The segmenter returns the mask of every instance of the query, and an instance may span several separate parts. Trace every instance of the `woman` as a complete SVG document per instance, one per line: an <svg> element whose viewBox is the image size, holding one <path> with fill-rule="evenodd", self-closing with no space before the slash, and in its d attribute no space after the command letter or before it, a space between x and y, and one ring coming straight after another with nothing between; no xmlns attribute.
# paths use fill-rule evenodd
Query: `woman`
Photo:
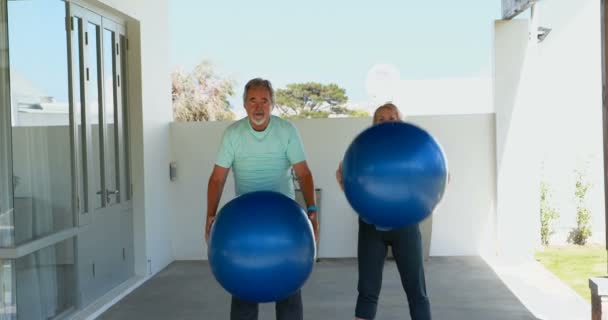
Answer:
<svg viewBox="0 0 608 320"><path fill-rule="evenodd" d="M412 320L431 320L430 302L427 296L423 263L421 236L419 228L416 224L393 230L381 231L359 219L358 248L358 268L359 272L358 287L358 295L355 316L355 320L369 320L374 319L377 309L378 300L381 288L383 267L389 245L390 245L397 265L403 287L406 293ZM387 103L377 108L374 113L373 125L386 122L402 121L398 108L393 103ZM342 167L340 162L336 175L337 180L343 190L342 175Z"/></svg>

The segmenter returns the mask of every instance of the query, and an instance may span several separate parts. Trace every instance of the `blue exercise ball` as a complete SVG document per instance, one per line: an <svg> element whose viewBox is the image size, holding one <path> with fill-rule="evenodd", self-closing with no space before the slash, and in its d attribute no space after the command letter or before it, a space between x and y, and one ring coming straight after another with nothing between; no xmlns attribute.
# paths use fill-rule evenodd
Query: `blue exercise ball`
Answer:
<svg viewBox="0 0 608 320"><path fill-rule="evenodd" d="M208 256L213 275L226 291L244 300L257 303L276 301L286 298L301 288L311 274L315 259L316 249L312 226L304 211L295 201L280 193L268 191L260 191L242 195L230 201L219 212L211 229Z"/></svg>
<svg viewBox="0 0 608 320"><path fill-rule="evenodd" d="M351 206L366 223L375 225L378 229L385 230L395 229L420 222L433 212L443 195L447 182L447 163L441 147L435 139L426 131L414 125L402 122L387 122L367 128L355 138L346 151L342 165L342 176L345 194Z"/></svg>

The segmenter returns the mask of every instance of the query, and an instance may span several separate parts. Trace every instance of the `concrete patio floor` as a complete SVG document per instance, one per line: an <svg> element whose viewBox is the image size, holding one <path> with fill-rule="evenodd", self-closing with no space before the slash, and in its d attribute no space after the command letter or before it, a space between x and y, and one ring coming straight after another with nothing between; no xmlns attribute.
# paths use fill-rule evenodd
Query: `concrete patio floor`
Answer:
<svg viewBox="0 0 608 320"><path fill-rule="evenodd" d="M543 293L545 289L521 286L527 279L516 276L521 270L505 267L493 268L480 257L431 257L426 266L427 285L434 319L467 320L559 319L534 316L542 313L553 304L570 304L571 292L548 297L551 301L538 297L525 304L518 300L524 297L528 299ZM229 296L214 279L206 261L176 261L101 315L99 319L115 320L130 319L208 319L212 320L229 319ZM303 289L304 319L353 319L357 278L356 259L325 259L318 262L312 275ZM388 260L385 265L384 278L377 320L409 319L409 312L394 261ZM549 289L560 289L542 269L526 276L532 279L542 279L540 285L553 285ZM274 304L261 304L259 319L274 319ZM504 271L509 284L505 284L494 270ZM571 314L564 314L564 319L574 320ZM575 312L585 312L583 303L580 309ZM584 319L591 318L588 312ZM532 281L535 285L540 283Z"/></svg>

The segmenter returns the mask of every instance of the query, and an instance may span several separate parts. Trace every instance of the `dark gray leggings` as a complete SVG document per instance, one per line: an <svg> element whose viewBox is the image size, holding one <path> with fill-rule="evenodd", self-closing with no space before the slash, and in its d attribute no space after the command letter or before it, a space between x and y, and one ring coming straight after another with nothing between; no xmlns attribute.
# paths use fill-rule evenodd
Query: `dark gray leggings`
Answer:
<svg viewBox="0 0 608 320"><path fill-rule="evenodd" d="M301 295L301 291L299 289L297 292L283 300L277 301L275 307L277 320L303 320L303 308ZM246 301L233 296L231 304L231 311L230 320L258 320L258 303Z"/></svg>
<svg viewBox="0 0 608 320"><path fill-rule="evenodd" d="M358 249L358 266L359 270L358 295L355 317L366 319L374 319L376 314L379 294L381 289L383 268L388 245L391 245L401 279L402 285L406 293L412 320L431 320L430 302L427 296L423 263L421 237L418 224L395 230L385 231L379 231L374 226L359 220Z"/></svg>

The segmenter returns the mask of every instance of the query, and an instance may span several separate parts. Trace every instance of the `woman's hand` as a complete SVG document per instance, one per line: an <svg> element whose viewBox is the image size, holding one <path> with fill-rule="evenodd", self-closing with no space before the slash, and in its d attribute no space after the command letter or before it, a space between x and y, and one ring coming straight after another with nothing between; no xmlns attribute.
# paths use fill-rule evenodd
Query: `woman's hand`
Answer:
<svg viewBox="0 0 608 320"><path fill-rule="evenodd" d="M336 171L336 179L338 183L342 190L343 192L344 190L343 182L342 179L342 162L340 162L339 165L338 169Z"/></svg>

